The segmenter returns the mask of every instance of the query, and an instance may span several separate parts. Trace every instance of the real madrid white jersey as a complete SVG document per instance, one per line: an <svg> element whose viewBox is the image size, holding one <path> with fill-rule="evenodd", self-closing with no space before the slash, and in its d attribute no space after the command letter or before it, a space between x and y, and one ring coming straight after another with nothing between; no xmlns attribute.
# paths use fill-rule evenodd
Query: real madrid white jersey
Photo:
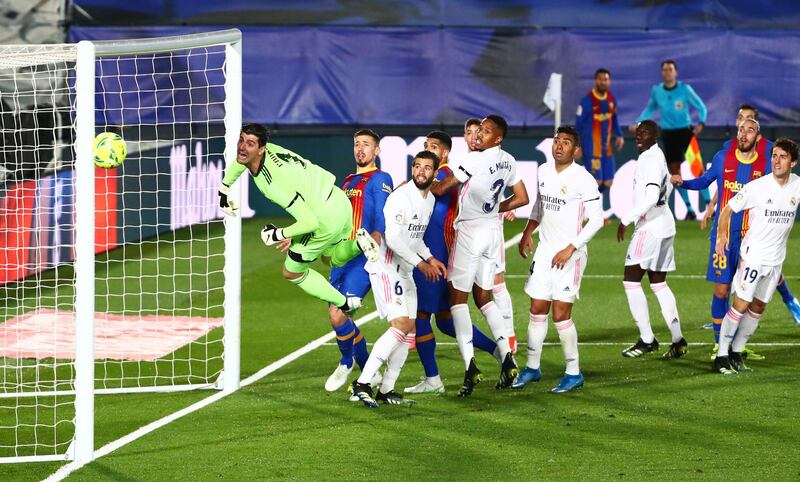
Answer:
<svg viewBox="0 0 800 482"><path fill-rule="evenodd" d="M399 272L410 273L421 260L426 260L432 256L430 251L423 241L423 237L431 216L435 200L433 194L429 193L424 197L413 181L409 181L392 192L388 197L383 210L386 223L384 238L385 242L381 244L381 255L378 262L399 265Z"/></svg>
<svg viewBox="0 0 800 482"><path fill-rule="evenodd" d="M560 172L556 171L556 162L549 162L540 166L538 172L538 190L530 217L531 219L539 222L539 241L534 258L536 262L549 263L557 252L572 244L579 252L587 253L586 245L603 225L603 218L600 196L595 178L581 166L574 162ZM588 223L583 224L588 217Z"/></svg>
<svg viewBox="0 0 800 482"><path fill-rule="evenodd" d="M784 186L779 185L774 175L768 175L747 183L728 203L732 210L737 213L749 208L750 226L742 242L739 256L751 265L776 266L783 264L786 254L787 241L795 220L797 205L800 200L800 177L790 173L790 178Z"/></svg>
<svg viewBox="0 0 800 482"><path fill-rule="evenodd" d="M640 154L636 164L634 175L634 202L632 212L621 219L624 225L634 221L636 230L646 230L658 238L666 238L675 234L675 222L667 201L672 188L664 154L656 143L648 149ZM646 192L648 187L658 189L658 196L654 206L648 202Z"/></svg>
<svg viewBox="0 0 800 482"><path fill-rule="evenodd" d="M517 184L520 180L517 174L516 163L514 157L502 150L499 145L482 151L472 151L452 166L454 176L462 183L459 194L459 212L456 223L481 219L499 226L501 221L497 214L502 195L504 190Z"/></svg>

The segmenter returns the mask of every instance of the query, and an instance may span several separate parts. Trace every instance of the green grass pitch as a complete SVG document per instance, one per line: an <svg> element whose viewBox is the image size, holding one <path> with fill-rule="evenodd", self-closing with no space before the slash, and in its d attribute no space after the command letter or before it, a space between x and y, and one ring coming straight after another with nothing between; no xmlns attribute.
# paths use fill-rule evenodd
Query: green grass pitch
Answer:
<svg viewBox="0 0 800 482"><path fill-rule="evenodd" d="M685 335L691 346L687 357L669 362L655 356L624 360L619 352L638 337L620 281L626 245L615 242L616 225L605 226L589 246L589 264L573 316L579 333L581 366L587 380L584 389L558 396L548 393L564 370L556 330L551 326L542 360L543 380L520 391L495 391L496 361L480 352L477 361L487 377L469 400L455 398L464 370L454 341L436 330L439 365L448 392L440 396L416 396L416 406L383 406L374 411L347 401L346 392L326 393L322 386L339 359L335 344L325 345L233 395L155 431L74 473L71 480L198 480L310 479L529 480L552 479L591 480L706 480L797 480L800 476L800 374L800 328L795 326L777 294L768 308L751 346L767 358L749 363L754 372L728 378L711 372L711 332L700 328L708 320L711 285L703 280L708 250L707 234L694 223L680 223L676 244L677 273L667 279L677 298ZM242 378L328 332L326 308L280 278L281 255L261 245L258 232L264 220L250 220L244 225L242 333ZM96 443L98 447L211 394L206 391L189 393L96 396ZM522 290L528 266L513 247L508 252L507 283L514 302L516 330L521 342L525 342L529 301ZM56 470L59 463L0 465L0 480L40 480ZM792 254L800 247L800 236L795 229L784 270L791 286L800 294L800 259ZM665 349L670 339L654 296L647 290L653 328ZM415 383L423 371L413 351L398 383L400 389ZM375 319L362 327L370 342L385 330L385 322ZM507 239L522 230L522 220L505 226ZM375 307L370 297L359 315L367 314ZM473 307L473 320L486 325ZM526 362L523 346L517 362Z"/></svg>

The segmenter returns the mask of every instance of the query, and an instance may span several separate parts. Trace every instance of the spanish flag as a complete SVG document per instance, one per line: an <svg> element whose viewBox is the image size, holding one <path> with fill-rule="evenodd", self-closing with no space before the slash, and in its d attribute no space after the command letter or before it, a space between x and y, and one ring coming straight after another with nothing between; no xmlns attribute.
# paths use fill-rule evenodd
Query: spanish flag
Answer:
<svg viewBox="0 0 800 482"><path fill-rule="evenodd" d="M702 156L696 136L693 136L689 144L685 153L685 159L689 166L693 175L697 177L701 176L704 171L704 166Z"/></svg>

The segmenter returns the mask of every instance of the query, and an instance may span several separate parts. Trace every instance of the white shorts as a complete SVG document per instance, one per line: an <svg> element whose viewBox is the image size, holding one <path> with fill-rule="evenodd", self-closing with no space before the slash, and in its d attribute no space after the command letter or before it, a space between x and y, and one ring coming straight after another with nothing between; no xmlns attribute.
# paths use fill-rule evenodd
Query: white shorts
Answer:
<svg viewBox="0 0 800 482"><path fill-rule="evenodd" d="M499 253L496 264L495 270L495 274L504 273L506 268L505 249L505 245L504 236L505 235L501 236L501 241Z"/></svg>
<svg viewBox="0 0 800 482"><path fill-rule="evenodd" d="M746 301L751 302L755 299L761 300L765 303L769 302L781 278L781 274L782 266L770 266L750 265L741 258L732 283L734 293L739 298Z"/></svg>
<svg viewBox="0 0 800 482"><path fill-rule="evenodd" d="M674 250L674 235L666 238L657 238L647 231L637 230L634 233L629 245L625 260L625 266L639 265L643 269L647 271L660 272L668 272L675 271Z"/></svg>
<svg viewBox="0 0 800 482"><path fill-rule="evenodd" d="M533 299L549 301L554 300L574 303L579 297L579 289L588 258L586 252L576 251L561 270L551 266L551 261L533 262L529 271L529 276L524 288L526 293Z"/></svg>
<svg viewBox="0 0 800 482"><path fill-rule="evenodd" d="M416 318L417 310L417 292L412 273L405 274L398 272L396 265L388 265L382 262L369 262L365 263L365 269L368 273L373 294L379 316L389 321L402 317Z"/></svg>
<svg viewBox="0 0 800 482"><path fill-rule="evenodd" d="M459 223L449 260L448 273L448 280L458 291L470 293L475 283L484 290L492 290L494 283L494 277L497 270L497 262L504 232L498 227L492 226L486 227L486 220L475 220Z"/></svg>

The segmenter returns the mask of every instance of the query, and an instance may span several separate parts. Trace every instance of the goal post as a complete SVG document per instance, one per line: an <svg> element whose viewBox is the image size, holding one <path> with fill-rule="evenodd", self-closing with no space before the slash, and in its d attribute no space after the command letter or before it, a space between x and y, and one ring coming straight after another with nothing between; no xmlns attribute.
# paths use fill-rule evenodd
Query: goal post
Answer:
<svg viewBox="0 0 800 482"><path fill-rule="evenodd" d="M227 162L234 162L241 123L242 64L240 31L233 29L191 35L117 41L82 41L77 44L0 46L0 129L5 139L1 173L12 173L0 184L0 296L6 300L0 307L0 463L43 460L92 460L94 449L94 394L110 393L178 391L204 388L234 391L240 382L241 219L223 217L217 203L217 189ZM129 149L125 162L115 169L94 167L93 138L107 131L119 133ZM238 182L230 196L240 197Z"/></svg>

